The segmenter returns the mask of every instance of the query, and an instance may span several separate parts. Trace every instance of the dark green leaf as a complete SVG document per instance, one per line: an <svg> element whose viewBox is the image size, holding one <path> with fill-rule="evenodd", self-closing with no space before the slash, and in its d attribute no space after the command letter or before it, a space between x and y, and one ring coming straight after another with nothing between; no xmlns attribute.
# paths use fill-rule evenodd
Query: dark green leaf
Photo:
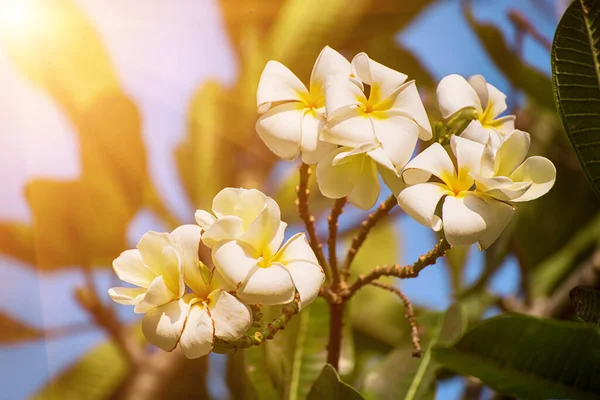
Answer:
<svg viewBox="0 0 600 400"><path fill-rule="evenodd" d="M468 23L479 39L486 52L497 67L506 77L513 86L522 90L532 99L541 106L547 109L554 111L555 107L552 97L552 88L550 78L538 70L526 64L516 52L509 47L501 31L494 25L480 22L475 19L467 2L462 2L465 4L464 13Z"/></svg>
<svg viewBox="0 0 600 400"><path fill-rule="evenodd" d="M364 399L359 392L347 384L341 381L337 372L330 364L326 364L311 389L306 400L359 400Z"/></svg>
<svg viewBox="0 0 600 400"><path fill-rule="evenodd" d="M578 286L570 291L570 298L572 303L576 310L578 316L586 322L596 325L600 325L600 291L589 287Z"/></svg>
<svg viewBox="0 0 600 400"><path fill-rule="evenodd" d="M600 194L600 30L600 2L593 0L580 0L574 2L568 7L557 28L552 49L552 70L555 98L563 124L580 162L597 194Z"/></svg>
<svg viewBox="0 0 600 400"><path fill-rule="evenodd" d="M600 331L596 328L579 323L534 318L529 316L508 314L487 320L466 333L458 342L449 347L435 346L433 352L435 359L450 369L462 374L474 376L498 392L526 399L568 398L573 399L596 399L600 394L600 381L597 374L600 369Z"/></svg>

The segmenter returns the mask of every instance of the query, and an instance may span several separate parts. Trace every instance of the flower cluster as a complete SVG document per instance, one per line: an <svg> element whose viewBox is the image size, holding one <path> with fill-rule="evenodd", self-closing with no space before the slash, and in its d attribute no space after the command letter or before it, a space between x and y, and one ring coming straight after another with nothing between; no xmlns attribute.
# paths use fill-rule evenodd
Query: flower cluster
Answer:
<svg viewBox="0 0 600 400"><path fill-rule="evenodd" d="M467 79L455 74L442 78L437 89L437 98L444 125L463 127L448 139L445 147L436 141L412 159L418 140L428 141L433 138L431 126L414 81L407 81L407 76L372 60L364 52L357 55L350 62L330 47L325 47L317 59L312 72L309 90L287 67L275 61L269 61L261 75L257 96L259 117L256 128L261 138L274 153L285 160L293 160L300 154L304 163L316 165L317 181L323 195L334 200L345 197L358 208L367 209L374 205L380 193L379 174L406 213L421 223L443 233L451 245L468 245L479 242L480 249L486 248L496 240L514 213L515 203L536 199L550 190L556 178L555 166L547 159L538 156L526 158L530 142L529 134L515 129L515 116L500 116L507 108L505 95L479 75Z"/></svg>
<svg viewBox="0 0 600 400"><path fill-rule="evenodd" d="M232 342L242 337L253 325L253 314L248 304L274 305L290 303L297 293L304 308L317 297L324 278L324 274L305 238L303 233L295 235L282 245L287 224L281 221L279 207L273 200L257 190L226 188L214 198L212 214L201 210L196 212L197 225L182 225L170 233L147 232L140 240L136 249L124 251L113 263L114 270L120 279L135 286L110 288L109 295L117 303L135 306L134 312L145 314L142 320L142 330L149 342L166 351L172 351L178 344L188 358L197 358L209 353L217 340ZM200 262L199 253L201 243L212 249L212 267Z"/></svg>

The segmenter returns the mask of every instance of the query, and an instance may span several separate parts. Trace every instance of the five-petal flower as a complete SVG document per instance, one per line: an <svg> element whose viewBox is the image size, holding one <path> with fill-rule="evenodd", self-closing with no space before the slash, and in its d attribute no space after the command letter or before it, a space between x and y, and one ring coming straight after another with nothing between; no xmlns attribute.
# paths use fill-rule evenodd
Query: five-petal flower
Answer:
<svg viewBox="0 0 600 400"><path fill-rule="evenodd" d="M509 134L514 128L515 115L500 116L507 108L506 95L490 84L480 75L471 76L468 81L460 75L452 74L445 77L439 82L436 94L442 117L447 120L466 110L472 110L475 114L475 118L463 132L460 136L485 144L490 138L493 148L497 149L502 142L505 135Z"/></svg>

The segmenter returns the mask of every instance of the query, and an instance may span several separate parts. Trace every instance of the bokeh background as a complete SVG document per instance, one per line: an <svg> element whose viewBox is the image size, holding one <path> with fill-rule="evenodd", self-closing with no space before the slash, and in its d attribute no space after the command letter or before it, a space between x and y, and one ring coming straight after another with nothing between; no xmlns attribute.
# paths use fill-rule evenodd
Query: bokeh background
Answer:
<svg viewBox="0 0 600 400"><path fill-rule="evenodd" d="M168 230L181 222L192 222L195 208L209 208L212 197L224 186L258 187L277 199L292 227L290 234L301 229L294 208L295 164L277 161L255 134L255 89L266 60L275 59L287 65L306 83L318 51L327 43L350 58L359 51L416 79L431 117L435 119L435 83L447 73L480 74L509 96L509 111L517 114L518 127L532 132L532 152L550 157L558 168L557 186L546 198L523 206L497 244L484 254L474 248L452 252L449 261L424 271L418 279L400 283L406 294L422 310L445 310L457 296L473 306L471 314L475 320L499 312L495 299L502 295L523 299L546 296L595 248L598 238L598 204L585 182L554 109L550 81L549 43L568 0L418 0L271 0L102 0L0 0L0 399L47 398L112 399L130 372L106 331L97 325L90 310L98 299L125 324L135 324L136 317L128 307L111 307L105 291L116 282L109 264L124 248L132 247L146 230ZM356 347L375 339L384 344L363 357L347 375L354 384L404 335L393 330L403 322L400 305L391 317L389 301L366 291L350 316ZM412 262L436 242L434 233L396 212L391 222L376 229L356 267L364 271L377 263ZM226 356L214 355L190 369L209 376L208 394L216 400L233 396L224 379L233 362ZM441 377L436 398L460 398L464 385L463 378ZM342 217L342 232L350 232L366 215L349 207ZM314 192L313 211L323 214L330 203Z"/></svg>

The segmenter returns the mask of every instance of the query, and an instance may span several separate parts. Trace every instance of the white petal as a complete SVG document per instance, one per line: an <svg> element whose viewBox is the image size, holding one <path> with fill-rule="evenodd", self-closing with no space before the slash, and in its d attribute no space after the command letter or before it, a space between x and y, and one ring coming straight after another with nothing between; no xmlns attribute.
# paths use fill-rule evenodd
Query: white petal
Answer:
<svg viewBox="0 0 600 400"><path fill-rule="evenodd" d="M372 118L372 121L376 137L382 144L384 150L398 171L402 169L409 161L414 151L419 135L419 126L413 121L403 116L391 115L384 119Z"/></svg>
<svg viewBox="0 0 600 400"><path fill-rule="evenodd" d="M486 129L481 125L480 121L476 120L472 120L463 131L460 135L460 137L467 139L486 145L490 138L490 136ZM497 149L497 146L494 147Z"/></svg>
<svg viewBox="0 0 600 400"><path fill-rule="evenodd" d="M346 147L342 147L331 152L321 159L317 166L316 173L318 186L321 193L326 197L333 199L341 198L349 195L356 184L358 180L358 176L361 171L364 155L358 155L353 157L349 157L347 162L333 166L333 160L340 154L347 153L353 149Z"/></svg>
<svg viewBox="0 0 600 400"><path fill-rule="evenodd" d="M340 115L347 113L349 109L357 107L362 104L366 103L367 100L362 90L349 78L337 77L333 76L328 78L326 81L325 92L326 96L325 97L328 120L336 118Z"/></svg>
<svg viewBox="0 0 600 400"><path fill-rule="evenodd" d="M154 308L168 303L180 297L177 293L173 292L166 284L163 277L159 276L153 281L143 297L135 306L134 311L136 313L144 313Z"/></svg>
<svg viewBox="0 0 600 400"><path fill-rule="evenodd" d="M217 220L215 216L204 210L197 210L195 213L195 219L198 225L205 231Z"/></svg>
<svg viewBox="0 0 600 400"><path fill-rule="evenodd" d="M302 125L302 136L301 141L302 161L305 163L310 165L315 164L328 153L336 148L337 146L333 144L324 142L319 139L321 130L322 130L325 124L325 117L320 113L314 110L310 110L304 114Z"/></svg>
<svg viewBox="0 0 600 400"><path fill-rule="evenodd" d="M489 97L488 89L488 85L484 77L478 74L479 75L474 75L469 78L468 82L473 88L477 94L480 100L480 104L484 110L487 106Z"/></svg>
<svg viewBox="0 0 600 400"><path fill-rule="evenodd" d="M152 281L156 278L157 274L146 266L143 261L141 254L138 249L131 249L121 253L118 258L113 261L112 266L116 274L121 280L131 284L145 288L149 287Z"/></svg>
<svg viewBox="0 0 600 400"><path fill-rule="evenodd" d="M301 101L301 94L307 95L308 91L302 82L286 67L282 64L276 61L269 61L266 65L261 75L257 91L257 107L260 114L268 110L273 102L290 101Z"/></svg>
<svg viewBox="0 0 600 400"><path fill-rule="evenodd" d="M352 61L352 67L354 75L358 76L364 83L371 86L370 100L377 102L382 100L398 87L406 81L407 75L401 73L370 59L366 53L358 53Z"/></svg>
<svg viewBox="0 0 600 400"><path fill-rule="evenodd" d="M179 293L183 284L182 267L182 251L181 247L170 234L159 232L149 231L142 236L137 246L141 254L145 264L154 271L158 275L162 275L167 286L175 293Z"/></svg>
<svg viewBox="0 0 600 400"><path fill-rule="evenodd" d="M378 171L384 183L389 189L393 195L397 197L400 192L406 187L406 185L399 174L390 170L390 169L384 167L378 164Z"/></svg>
<svg viewBox="0 0 600 400"><path fill-rule="evenodd" d="M174 350L181 337L186 321L189 309L189 304L182 298L151 310L142 318L142 331L147 340L164 351L170 351Z"/></svg>
<svg viewBox="0 0 600 400"><path fill-rule="evenodd" d="M480 174L482 158L485 148L485 146L480 143L457 136L452 136L450 141L453 153L456 156L459 182L458 184L461 189L468 190L474 183L470 173Z"/></svg>
<svg viewBox="0 0 600 400"><path fill-rule="evenodd" d="M488 100L486 114L489 115L490 119L494 119L507 109L506 99L506 95L499 90L494 86L488 83L487 82Z"/></svg>
<svg viewBox="0 0 600 400"><path fill-rule="evenodd" d="M251 270L257 265L258 261L254 252L249 246L241 242L236 241L220 242L212 251L212 258L217 270L226 282L236 287L245 281Z"/></svg>
<svg viewBox="0 0 600 400"><path fill-rule="evenodd" d="M507 204L486 196L480 196L472 192L464 193L461 197L446 196L443 207L443 225L446 238L451 245L460 246L465 246L480 241L480 248L485 248L495 241L507 224L515 209Z"/></svg>
<svg viewBox="0 0 600 400"><path fill-rule="evenodd" d="M376 148L367 152L367 155L372 159L380 166L390 171L390 173L397 174L397 171L401 168L396 168L392 161L386 153L382 147L376 147Z"/></svg>
<svg viewBox="0 0 600 400"><path fill-rule="evenodd" d="M448 183L450 177L455 177L456 174L453 163L445 149L438 143L433 143L414 158L407 164L402 174L404 181L409 185L413 185L419 183L423 183L429 180L432 174Z"/></svg>
<svg viewBox="0 0 600 400"><path fill-rule="evenodd" d="M239 238L244 232L243 220L236 216L225 216L220 218L210 226L210 227L202 236L202 241L207 247L212 248L220 242L223 241L233 240Z"/></svg>
<svg viewBox="0 0 600 400"><path fill-rule="evenodd" d="M260 116L256 124L256 131L265 144L274 154L283 159L289 161L296 159L300 151L300 147L302 131L302 121L305 108L304 104L296 102L291 102L278 105L272 108Z"/></svg>
<svg viewBox="0 0 600 400"><path fill-rule="evenodd" d="M376 143L376 139L371 121L369 115L364 112L361 108L353 108L346 111L342 116L341 112L338 117L329 120L327 124L321 133L321 139L327 142L337 144L343 146L356 147L365 143Z"/></svg>
<svg viewBox="0 0 600 400"><path fill-rule="evenodd" d="M273 262L276 262L285 265L292 262L301 261L318 264L317 259L312 249L306 239L305 233L301 232L291 237L281 248L273 258Z"/></svg>
<svg viewBox="0 0 600 400"><path fill-rule="evenodd" d="M245 303L250 304L275 305L288 303L293 300L295 293L295 289L294 284L290 275L283 265L276 263L272 263L267 268L263 268L256 266L249 272L247 280L238 288L237 293L238 297Z"/></svg>
<svg viewBox="0 0 600 400"><path fill-rule="evenodd" d="M208 297L208 304L211 317L214 323L215 332L215 336L220 339L227 341L235 341L244 335L252 325L253 321L251 310L232 295L222 290L214 290Z"/></svg>
<svg viewBox="0 0 600 400"><path fill-rule="evenodd" d="M181 246L183 251L183 255L182 260L183 264L182 269L185 281L187 281L189 286L198 287L202 287L204 283L201 276L199 266L199 246L201 238L201 226L188 224L178 227L170 233ZM179 296L183 295L184 286L182 283Z"/></svg>
<svg viewBox="0 0 600 400"><path fill-rule="evenodd" d="M277 235L280 228L281 219L281 215L279 207L273 199L267 198L265 202L265 207L255 220L249 225L246 232L239 237L239 240L245 242L256 250L259 254L263 254L266 248Z"/></svg>
<svg viewBox="0 0 600 400"><path fill-rule="evenodd" d="M315 63L311 74L310 85L310 91L312 96L325 96L325 92L324 89L327 78L334 76L338 76L344 78L348 78L351 72L350 62L345 57L335 50L328 46L325 46L320 53Z"/></svg>
<svg viewBox="0 0 600 400"><path fill-rule="evenodd" d="M403 84L388 97L393 103L391 110L396 111L400 111L411 117L419 126L419 138L422 140L427 141L432 138L432 129L426 112L424 106L420 97L414 80Z"/></svg>
<svg viewBox="0 0 600 400"><path fill-rule="evenodd" d="M285 267L289 272L292 278L294 285L300 296L300 307L301 309L307 306L315 300L318 296L325 277L324 273L321 267L316 263L301 261L296 261L285 264Z"/></svg>
<svg viewBox="0 0 600 400"><path fill-rule="evenodd" d="M263 210L265 206L268 197L258 190L254 189L232 188L225 188L218 193L214 198L212 207L213 211L218 218L229 215L241 218L245 229L254 221Z"/></svg>
<svg viewBox="0 0 600 400"><path fill-rule="evenodd" d="M477 190L497 199L505 201L517 198L523 195L530 187L532 183L526 182L513 182L509 177L495 177L487 178L473 174L477 185Z"/></svg>
<svg viewBox="0 0 600 400"><path fill-rule="evenodd" d="M451 74L443 78L439 83L436 92L437 99L443 119L446 119L458 111L468 108L472 108L481 112L482 109L479 97L471 85L461 76L455 74Z"/></svg>
<svg viewBox="0 0 600 400"><path fill-rule="evenodd" d="M135 305L139 303L143 298L146 290L145 288L134 288L118 287L114 287L109 289L108 293L112 300L120 304L127 305Z"/></svg>
<svg viewBox="0 0 600 400"><path fill-rule="evenodd" d="M506 135L515 130L515 115L508 115L494 120L493 127L499 132L503 135Z"/></svg>
<svg viewBox="0 0 600 400"><path fill-rule="evenodd" d="M364 210L369 209L374 206L379 196L380 190L380 186L377 173L377 164L369 157L364 157L362 167L358 177L358 181L348 196L348 201L355 206Z"/></svg>
<svg viewBox="0 0 600 400"><path fill-rule="evenodd" d="M530 188L521 197L511 200L515 202L522 202L536 199L545 194L553 187L556 177L556 169L553 163L546 158L538 156L534 156L525 160L510 177L514 182L531 182L532 184Z"/></svg>
<svg viewBox="0 0 600 400"><path fill-rule="evenodd" d="M518 130L514 130L504 141L499 148L496 155L494 170L496 175L501 176L510 176L525 159L529 150L530 144L530 135L526 132Z"/></svg>
<svg viewBox="0 0 600 400"><path fill-rule="evenodd" d="M207 307L202 303L195 303L190 308L186 323L179 343L185 356L190 359L198 358L207 355L212 349L214 344L215 328Z"/></svg>
<svg viewBox="0 0 600 400"><path fill-rule="evenodd" d="M275 255L279 249L284 239L285 231L287 227L287 223L283 222L280 222L280 225L276 235L273 239L269 244L263 254L263 257L269 258Z"/></svg>
<svg viewBox="0 0 600 400"><path fill-rule="evenodd" d="M423 183L412 186L410 186L401 191L398 197L398 202L401 208L410 216L418 222L437 231L442 228L442 222L440 218L434 214L442 196L446 195L453 194L446 186L438 183Z"/></svg>

